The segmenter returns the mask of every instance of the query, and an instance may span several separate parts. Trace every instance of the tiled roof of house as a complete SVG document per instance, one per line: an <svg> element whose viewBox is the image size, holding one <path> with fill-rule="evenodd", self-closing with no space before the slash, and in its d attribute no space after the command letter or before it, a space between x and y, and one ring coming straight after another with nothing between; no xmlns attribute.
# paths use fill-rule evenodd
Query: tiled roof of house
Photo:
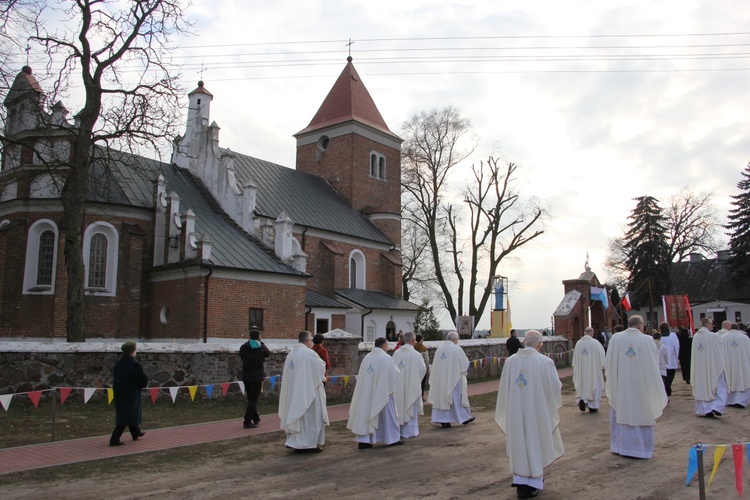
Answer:
<svg viewBox="0 0 750 500"><path fill-rule="evenodd" d="M350 206L323 178L305 173L253 157L232 152L235 156L235 174L240 187L252 181L257 187L256 215L276 219L283 210L295 224L388 244L392 243L372 222Z"/></svg>
<svg viewBox="0 0 750 500"><path fill-rule="evenodd" d="M744 303L750 303L750 281L744 280L737 282L732 280L726 260L714 259L706 259L697 261L685 261L672 264L671 273L672 289L675 294L687 294L691 304L697 304L720 300Z"/></svg>
<svg viewBox="0 0 750 500"><path fill-rule="evenodd" d="M336 294L343 298L352 302L362 307L374 309L381 309L404 310L419 311L421 307L408 301L390 295L383 292L357 289L348 288L346 289L337 289Z"/></svg>
<svg viewBox="0 0 750 500"><path fill-rule="evenodd" d="M303 134L349 121L357 121L392 136L397 137L387 126L378 109L358 74L352 63L350 58L347 64L308 126L299 132L295 136Z"/></svg>

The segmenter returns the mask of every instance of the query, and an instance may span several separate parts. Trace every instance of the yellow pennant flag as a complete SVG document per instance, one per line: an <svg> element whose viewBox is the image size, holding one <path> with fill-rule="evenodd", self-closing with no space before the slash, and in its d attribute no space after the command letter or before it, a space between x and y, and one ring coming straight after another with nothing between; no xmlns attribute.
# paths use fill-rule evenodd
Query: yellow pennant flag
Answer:
<svg viewBox="0 0 750 500"><path fill-rule="evenodd" d="M107 396L108 404L112 404L111 403L113 400L114 396L114 392L112 388L107 388Z"/></svg>
<svg viewBox="0 0 750 500"><path fill-rule="evenodd" d="M344 378L344 387L346 387L349 382L350 376L348 375L346 375L342 378Z"/></svg>
<svg viewBox="0 0 750 500"><path fill-rule="evenodd" d="M197 391L198 386L190 386L188 387L191 399L193 402Z"/></svg>
<svg viewBox="0 0 750 500"><path fill-rule="evenodd" d="M727 445L718 445L714 454L714 460L713 469L709 481L707 488L710 488L711 482L713 481L716 471L717 471L721 461Z"/></svg>

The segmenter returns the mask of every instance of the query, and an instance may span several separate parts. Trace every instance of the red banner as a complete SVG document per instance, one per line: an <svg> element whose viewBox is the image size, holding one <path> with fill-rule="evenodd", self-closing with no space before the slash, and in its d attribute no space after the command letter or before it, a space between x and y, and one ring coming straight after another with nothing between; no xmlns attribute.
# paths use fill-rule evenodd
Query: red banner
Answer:
<svg viewBox="0 0 750 500"><path fill-rule="evenodd" d="M687 328L692 332L693 328L692 313L687 295L666 295L661 297L663 298L663 304L666 321L672 329L683 328Z"/></svg>

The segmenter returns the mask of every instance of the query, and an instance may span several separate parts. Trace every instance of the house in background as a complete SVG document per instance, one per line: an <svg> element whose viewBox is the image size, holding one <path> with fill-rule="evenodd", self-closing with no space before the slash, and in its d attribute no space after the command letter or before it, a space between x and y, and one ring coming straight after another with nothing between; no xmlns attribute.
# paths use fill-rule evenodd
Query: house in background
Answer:
<svg viewBox="0 0 750 500"><path fill-rule="evenodd" d="M87 338L209 339L245 337L251 325L259 327L266 338L295 338L300 329L323 332L339 327L371 341L390 332L411 330L419 307L401 298L400 220L400 138L390 131L350 59L310 124L297 134L297 170L241 154L219 145L219 126L211 120L210 106L214 97L201 81L189 95L186 133L176 138L170 164L126 153L95 149L83 228ZM68 169L47 167L68 161L75 128L61 102L44 111L44 94L28 66L16 78L4 102L8 115L0 176L0 337L65 338L67 276L63 254L60 192Z"/></svg>

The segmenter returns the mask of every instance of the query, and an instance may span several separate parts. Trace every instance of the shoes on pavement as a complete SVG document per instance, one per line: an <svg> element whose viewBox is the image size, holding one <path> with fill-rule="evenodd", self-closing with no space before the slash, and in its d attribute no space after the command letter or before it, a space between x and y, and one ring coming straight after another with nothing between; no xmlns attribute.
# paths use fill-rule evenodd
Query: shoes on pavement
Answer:
<svg viewBox="0 0 750 500"><path fill-rule="evenodd" d="M296 453L320 453L323 451L320 447L316 447L314 448L298 449L294 449L295 454Z"/></svg>
<svg viewBox="0 0 750 500"><path fill-rule="evenodd" d="M441 423L441 428L449 428L451 427L451 423Z"/></svg>
<svg viewBox="0 0 750 500"><path fill-rule="evenodd" d="M712 413L716 416L720 416L724 415L722 413L715 410L712 410Z"/></svg>
<svg viewBox="0 0 750 500"><path fill-rule="evenodd" d="M586 406L587 406L585 401L581 399L578 403L578 407L581 412L585 412L586 410Z"/></svg>
<svg viewBox="0 0 750 500"><path fill-rule="evenodd" d="M402 445L405 443L405 439L404 438L400 438L399 440L395 442L390 444L389 446L395 446Z"/></svg>
<svg viewBox="0 0 750 500"><path fill-rule="evenodd" d="M138 439L138 438L142 437L147 433L143 432L141 432L132 437L133 441L137 441Z"/></svg>
<svg viewBox="0 0 750 500"><path fill-rule="evenodd" d="M471 417L471 418L463 422L462 425L466 425L475 421L476 419L476 417Z"/></svg>
<svg viewBox="0 0 750 500"><path fill-rule="evenodd" d="M368 449L373 447L373 445L369 443L358 443L358 448L359 450Z"/></svg>
<svg viewBox="0 0 750 500"><path fill-rule="evenodd" d="M592 408L588 407L590 408L588 409L590 413L596 413L600 410Z"/></svg>
<svg viewBox="0 0 750 500"><path fill-rule="evenodd" d="M536 497L538 494L539 490L535 488L525 485L519 485L517 488L517 499L526 499Z"/></svg>
<svg viewBox="0 0 750 500"><path fill-rule="evenodd" d="M121 441L119 441L113 442L115 441L110 441L109 445L113 447L116 446L124 445L125 444Z"/></svg>
<svg viewBox="0 0 750 500"><path fill-rule="evenodd" d="M248 422L243 424L243 428L248 429L254 428L258 427L258 424L252 422Z"/></svg>
<svg viewBox="0 0 750 500"><path fill-rule="evenodd" d="M715 416L713 412L710 412L705 414L705 417L710 418L715 418Z"/></svg>

